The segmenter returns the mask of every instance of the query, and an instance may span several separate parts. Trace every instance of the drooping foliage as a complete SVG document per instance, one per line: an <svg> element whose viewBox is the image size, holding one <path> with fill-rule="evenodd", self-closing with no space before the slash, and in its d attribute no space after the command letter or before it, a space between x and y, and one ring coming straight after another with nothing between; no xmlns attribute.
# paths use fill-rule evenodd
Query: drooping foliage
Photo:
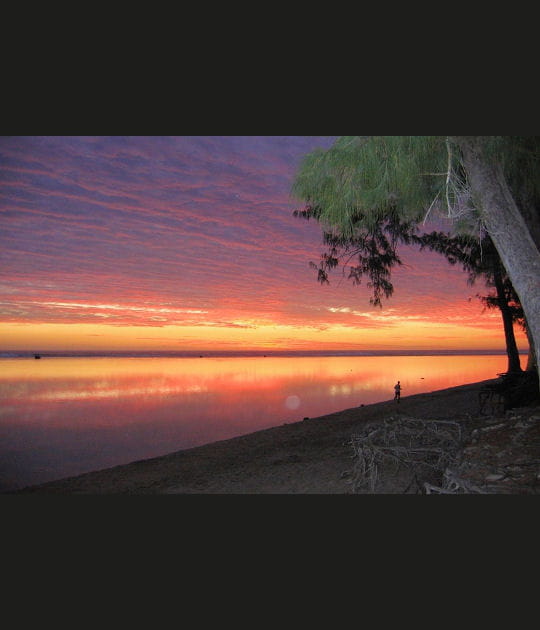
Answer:
<svg viewBox="0 0 540 630"><path fill-rule="evenodd" d="M346 136L338 139L330 149L314 151L305 157L295 177L292 187L292 195L303 202L316 213L317 219L329 230L336 230L344 237L351 237L360 224L367 228L397 212L403 220L420 221L431 204L448 196L448 200L455 205L458 201L459 188L454 184L462 178L460 164L455 155L448 151L449 142L444 136ZM454 185L451 191L444 188L451 173Z"/></svg>
<svg viewBox="0 0 540 630"><path fill-rule="evenodd" d="M540 250L540 138L515 136L468 137L423 136L351 136L339 138L328 151L318 150L305 157L297 173L291 190L293 197L304 203L304 209L295 214L319 221L324 229L324 242L330 248L321 258L318 268L319 282L328 282L328 271L338 266L338 261L346 259L350 277L357 285L363 276L368 277L368 287L372 289L371 303L380 306L382 298L392 296L391 268L402 264L396 249L397 242L421 244L415 229L431 211L440 211L454 219L455 234L447 238L459 238L463 234L474 235L469 245L479 244L486 235L486 217L492 209L486 197L479 196L477 188L469 183L469 170L465 166L463 147L473 140L472 145L483 147L476 160L502 172L521 214L536 245ZM478 261L467 266L467 245L456 240L432 249L444 254L450 262L460 262L469 272L469 278L482 273L490 281L486 271ZM498 237L496 251L500 254L504 245ZM496 300L501 304L501 286ZM359 264L348 264L355 256ZM491 275L492 280L501 275L497 272ZM518 279L514 268L511 274ZM486 297L486 305L493 303Z"/></svg>
<svg viewBox="0 0 540 630"><path fill-rule="evenodd" d="M484 138L485 152L489 159L501 166L504 174L509 182L513 192L518 197L526 196L539 200L540 196L540 136L489 136Z"/></svg>
<svg viewBox="0 0 540 630"><path fill-rule="evenodd" d="M320 283L329 283L329 272L342 264L348 269L348 277L356 285L360 285L363 277L367 277L367 287L373 292L369 303L381 307L383 298L390 298L394 289L391 280L392 267L403 265L397 250L398 243L409 243L416 228L414 222L402 220L395 211L389 211L388 215L378 220L370 220L367 228L362 212L351 215L351 230L347 237L337 230L323 231L323 242L329 249L322 254L318 266L311 261L310 266L316 269L318 273L317 278ZM293 213L298 216L308 219L313 218L320 220L319 208L309 206Z"/></svg>
<svg viewBox="0 0 540 630"><path fill-rule="evenodd" d="M368 227L397 211L402 219L417 221L423 220L431 209L437 208L456 220L456 230L478 232L478 222L482 220L479 200L473 199L456 137L446 136L342 136L328 150L318 149L304 157L296 174L291 190L292 196L317 212L317 218L328 231L333 230L346 237L353 235L360 215L364 226ZM540 204L540 137L532 136L483 136L484 157L501 167L514 195L521 203L522 213L525 206L534 208L529 228L536 222L540 226L538 211Z"/></svg>
<svg viewBox="0 0 540 630"><path fill-rule="evenodd" d="M370 303L381 308L383 298L390 298L394 291L391 275L393 268L403 264L398 252L398 244L413 244L419 246L420 250L426 249L437 252L444 256L451 265L459 264L468 274L468 281L471 286L479 279L483 279L488 288L495 289L495 293L477 295L487 309L498 308L502 316L508 360L508 372L521 372L519 354L513 328L514 321L527 331L521 306L490 237L486 235L480 240L469 235L453 235L437 231L419 234L413 221L402 221L395 212L386 219L374 223L371 228L357 227L352 236L346 237L334 232L323 232L323 241L327 248L321 255L319 263L310 262L310 266L317 271L317 278L320 283L329 283L329 274L340 265L348 272L348 278L356 285L360 285L364 277L368 278L366 285L371 291ZM293 214L307 219L317 215L309 209L304 209Z"/></svg>
<svg viewBox="0 0 540 630"><path fill-rule="evenodd" d="M508 372L520 372L521 368L518 350L513 328L514 321L526 331L526 324L522 308L517 295L510 281L491 238L487 235L480 239L467 235L452 236L447 233L434 231L420 236L414 235L411 240L420 246L420 251L426 248L443 254L450 264L454 265L459 263L468 275L468 284L473 285L480 277L485 283L486 287L495 291L488 294L476 294L487 309L499 308L503 322L508 360Z"/></svg>

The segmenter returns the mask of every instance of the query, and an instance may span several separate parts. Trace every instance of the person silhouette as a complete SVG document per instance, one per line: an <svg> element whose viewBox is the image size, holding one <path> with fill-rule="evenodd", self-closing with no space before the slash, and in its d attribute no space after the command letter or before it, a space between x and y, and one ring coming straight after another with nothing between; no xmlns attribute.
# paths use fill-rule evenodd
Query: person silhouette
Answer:
<svg viewBox="0 0 540 630"><path fill-rule="evenodd" d="M394 387L395 394L394 396L394 400L396 400L398 404L400 401L401 387L399 379Z"/></svg>

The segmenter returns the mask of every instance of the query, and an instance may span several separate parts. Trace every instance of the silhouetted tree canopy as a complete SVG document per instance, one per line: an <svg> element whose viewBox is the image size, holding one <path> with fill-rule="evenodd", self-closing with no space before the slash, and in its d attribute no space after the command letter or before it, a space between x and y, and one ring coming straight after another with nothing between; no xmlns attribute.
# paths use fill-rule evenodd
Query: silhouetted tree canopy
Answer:
<svg viewBox="0 0 540 630"><path fill-rule="evenodd" d="M540 138L515 136L347 136L338 139L330 149L315 151L305 157L293 181L292 194L304 203L305 216L316 218L323 226L325 243L331 247L328 257L321 259L319 281L327 280L327 271L335 267L339 249L346 245L357 248L358 264L351 268L350 277L357 282L366 274L373 292L372 303L378 304L393 291L389 273L392 266L402 264L394 246L398 241L412 238L415 227L432 212L442 212L454 220L456 232L480 235L489 234L522 306L534 352L538 357L540 330ZM448 248L449 261L454 256Z"/></svg>

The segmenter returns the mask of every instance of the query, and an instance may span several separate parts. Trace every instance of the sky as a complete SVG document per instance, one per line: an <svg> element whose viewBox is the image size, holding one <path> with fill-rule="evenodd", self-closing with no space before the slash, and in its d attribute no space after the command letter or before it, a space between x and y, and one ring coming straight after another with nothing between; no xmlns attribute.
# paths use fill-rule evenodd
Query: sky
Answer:
<svg viewBox="0 0 540 630"><path fill-rule="evenodd" d="M323 249L321 225L292 216L302 205L290 195L293 178L303 156L317 148L331 147L334 136L127 136L54 137L0 136L0 351L174 351L317 350L321 351L420 350L505 350L500 314L486 311L475 295L486 291L482 285L468 286L466 274L439 255L406 248L400 250L405 265L392 273L395 293L381 308L370 305L367 285L355 286L338 269L332 273L329 285L320 285L309 261L318 262ZM527 350L526 336L516 328L519 349Z"/></svg>

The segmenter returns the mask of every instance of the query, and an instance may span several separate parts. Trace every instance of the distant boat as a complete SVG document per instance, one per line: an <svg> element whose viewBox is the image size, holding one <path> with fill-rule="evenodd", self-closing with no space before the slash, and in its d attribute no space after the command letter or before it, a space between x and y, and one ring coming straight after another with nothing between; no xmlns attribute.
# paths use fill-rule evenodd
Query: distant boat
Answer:
<svg viewBox="0 0 540 630"><path fill-rule="evenodd" d="M36 359L41 359L41 355L39 354L35 354L34 357Z"/></svg>

